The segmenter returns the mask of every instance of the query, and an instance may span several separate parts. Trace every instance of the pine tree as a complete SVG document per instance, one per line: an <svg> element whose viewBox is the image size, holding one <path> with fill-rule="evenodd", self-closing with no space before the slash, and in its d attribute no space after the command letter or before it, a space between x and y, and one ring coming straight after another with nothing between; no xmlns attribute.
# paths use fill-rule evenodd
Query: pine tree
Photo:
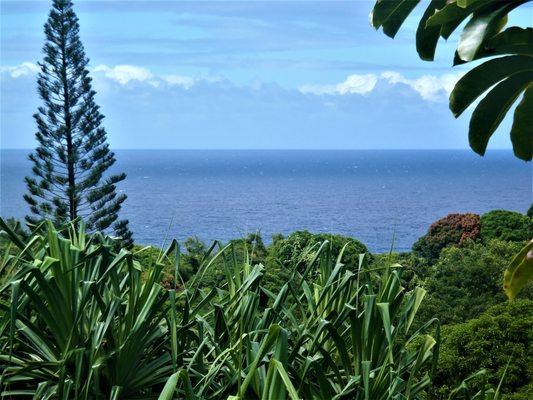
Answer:
<svg viewBox="0 0 533 400"><path fill-rule="evenodd" d="M29 205L33 215L26 218L31 224L43 219L49 219L59 225L82 218L89 230L105 231L112 228L117 236L121 236L125 245L131 245L132 241L127 220L118 220L118 213L126 198L126 194L117 194L116 185L125 179L125 174L110 175L107 170L115 163L114 153L110 151L105 130L102 126L103 117L95 100L95 92L92 87L88 69L88 60L79 36L79 24L71 0L53 0L52 8L44 28L46 39L43 47L44 57L38 77L38 91L43 104L34 116L37 126L36 138L39 146L28 156L33 164L33 176L25 179L29 193L24 196Z"/></svg>

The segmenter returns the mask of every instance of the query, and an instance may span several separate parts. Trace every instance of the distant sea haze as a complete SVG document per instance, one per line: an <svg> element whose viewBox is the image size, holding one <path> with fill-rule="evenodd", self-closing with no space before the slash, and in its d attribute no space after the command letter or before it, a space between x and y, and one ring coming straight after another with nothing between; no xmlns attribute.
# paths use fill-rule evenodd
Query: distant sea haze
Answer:
<svg viewBox="0 0 533 400"><path fill-rule="evenodd" d="M196 236L207 242L216 239L225 241L259 231L267 243L274 233L288 234L297 230L336 233L360 239L373 252L389 251L394 237L394 248L398 251L409 250L414 242L437 219L450 213L465 212L483 213L492 209L506 209L525 212L532 201L532 165L515 159L510 151L491 151L482 158L468 150L416 151L392 150L388 151L354 150L344 151L242 150L118 150L116 169L127 173L127 180L118 188L129 196L122 215L130 220L136 243L161 245L173 237L181 241L190 236ZM24 176L29 174L31 166L27 159L28 150L1 150L0 212L3 217L23 218L29 209L22 198L25 191Z"/></svg>

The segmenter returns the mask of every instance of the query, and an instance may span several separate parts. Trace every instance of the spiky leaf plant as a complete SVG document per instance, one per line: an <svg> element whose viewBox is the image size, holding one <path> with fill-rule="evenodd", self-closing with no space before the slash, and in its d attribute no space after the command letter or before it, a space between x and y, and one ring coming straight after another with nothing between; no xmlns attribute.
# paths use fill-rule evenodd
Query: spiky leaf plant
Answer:
<svg viewBox="0 0 533 400"><path fill-rule="evenodd" d="M9 232L20 249L16 256L10 256L6 263L15 266L16 272L0 290L1 295L9 293L10 303L0 305L3 317L0 326L0 361L2 397L17 398L21 397L73 399L116 398L150 398L154 387L158 390L172 372L171 356L168 350L168 325L165 318L168 308L168 295L158 283L161 270L158 266L148 272L147 280L141 281L141 268L133 260L130 251L122 250L117 254L113 250L116 243L98 233L87 237L83 223L77 228L71 227L67 239L48 222L43 228L26 242L19 240L3 222L1 227Z"/></svg>
<svg viewBox="0 0 533 400"><path fill-rule="evenodd" d="M0 305L3 315L0 326L0 387L4 397L80 399L110 398L117 399L153 398L168 399L300 399L423 399L437 359L440 339L437 321L429 321L421 330L413 331L411 325L425 293L419 288L407 294L401 286L401 266L375 270L366 265L362 255L357 265L342 265L342 252L334 255L327 241L307 250L313 255L303 273L296 271L276 294L263 287L264 266L251 264L248 257L240 263L231 244L216 253L216 243L209 251L215 255L206 259L192 279L179 285L180 290L164 290L160 285L162 263L158 263L142 275L142 268L125 249L115 253L116 243L100 234L87 235L82 225L62 234L48 223L24 242L5 224L1 224L21 250L7 260L17 271L0 290L1 295L10 295L10 303ZM215 287L205 288L201 278L217 262L223 265L225 279ZM174 241L161 258L173 255L176 282L180 281L179 248ZM425 334L428 327L435 331L435 336Z"/></svg>

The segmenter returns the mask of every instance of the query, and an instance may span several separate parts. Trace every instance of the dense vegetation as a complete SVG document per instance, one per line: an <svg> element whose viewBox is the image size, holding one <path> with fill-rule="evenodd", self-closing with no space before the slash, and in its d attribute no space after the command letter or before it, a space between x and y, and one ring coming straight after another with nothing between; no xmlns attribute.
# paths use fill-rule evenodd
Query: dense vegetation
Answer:
<svg viewBox="0 0 533 400"><path fill-rule="evenodd" d="M157 261L142 279L143 269L128 250L116 251L112 240L99 234L87 236L82 225L60 235L49 222L25 241L11 233L11 238L21 251L6 261L15 265L14 274L0 290L0 295L11 300L0 305L5 317L0 325L3 396L14 397L91 399L99 397L120 398L174 398L175 393L186 398L280 399L287 398L329 398L380 399L400 397L422 399L431 382L439 347L438 322L432 319L421 329L413 329L412 325L425 292L421 287L406 294L401 285L402 268L394 267L374 272L360 257L356 266L341 264L343 250L336 256L327 241L317 245L304 271L295 270L275 294L261 286L265 266L237 262L236 257L224 266L225 280L217 286L202 289L200 282L204 272L228 247L200 268L179 290L166 290L159 284L164 266ZM172 254L178 259L175 241L163 256ZM305 278L312 271L316 272L311 286ZM174 274L179 275L179 266L176 262ZM436 326L437 337L430 335Z"/></svg>
<svg viewBox="0 0 533 400"><path fill-rule="evenodd" d="M515 212L504 210L494 210L481 216L481 230L480 235L482 240L487 242L493 239L499 239L507 241L522 242L527 240L533 237L533 221L531 217Z"/></svg>
<svg viewBox="0 0 533 400"><path fill-rule="evenodd" d="M486 244L471 242L461 247L451 247L444 250L435 264L431 266L424 286L429 292L423 308L423 315L430 315L438 317L443 324L459 323L478 316L489 307L506 301L506 297L502 290L502 281L503 273L512 257L522 248L521 244L494 240ZM533 296L533 292L526 289L519 296Z"/></svg>
<svg viewBox="0 0 533 400"><path fill-rule="evenodd" d="M531 388L526 386L533 375L533 328L532 300L517 300L509 304L501 304L494 306L479 316L464 323L444 327L442 333L445 339L441 349L435 382L437 398L447 399L450 388L455 388L474 371L484 367L488 372L486 377L493 386L497 385L506 370L506 376L501 385L504 392L522 396L526 399L526 394L532 395Z"/></svg>
<svg viewBox="0 0 533 400"><path fill-rule="evenodd" d="M367 249L359 242L347 237L296 232L286 237L276 236L271 246L265 246L259 234L210 247L195 238L187 240L180 252L175 241L166 251L136 246L132 252L121 248L114 240L99 234L86 235L81 228L59 233L49 224L30 234L12 220L0 242L5 247L0 280L2 304L0 363L4 396L47 398L93 398L99 396L117 398L227 398L348 398L392 399L396 394L414 399L491 398L502 377L500 390L507 399L525 399L531 395L533 358L531 352L533 288L530 283L509 306L501 289L502 271L523 243L500 239L484 240L480 237L446 245L434 260L414 253L378 254L363 258L358 253ZM508 224L515 227L514 238L523 225Z"/></svg>
<svg viewBox="0 0 533 400"><path fill-rule="evenodd" d="M474 240L478 238L480 231L480 217L475 214L450 214L432 224L428 229L428 233L420 238L413 246L413 251L418 255L426 258L434 262L439 256L442 249L451 245L458 245L460 246L468 240Z"/></svg>

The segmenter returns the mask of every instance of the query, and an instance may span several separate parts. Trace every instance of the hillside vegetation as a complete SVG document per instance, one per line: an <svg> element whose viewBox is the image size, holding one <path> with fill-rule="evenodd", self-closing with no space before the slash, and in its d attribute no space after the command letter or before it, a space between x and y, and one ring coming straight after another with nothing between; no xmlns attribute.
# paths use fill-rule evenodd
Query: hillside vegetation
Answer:
<svg viewBox="0 0 533 400"><path fill-rule="evenodd" d="M458 242L455 231L437 256L423 257L418 252L369 255L363 243L342 236L296 232L285 238L278 235L269 247L256 235L209 247L197 239L187 240L182 253L176 241L166 250L136 246L131 252L106 235L86 233L82 224L58 230L47 222L29 232L14 223L2 221L4 254L1 268L0 293L2 317L0 328L0 360L2 396L7 398L124 399L174 398L199 399L347 398L364 399L404 399L492 398L524 399L531 395L533 362L531 346L533 290L529 284L514 303L507 303L501 287L503 269L524 243L505 239L521 237L512 233L486 240L479 236ZM478 219L483 232L484 216Z"/></svg>

